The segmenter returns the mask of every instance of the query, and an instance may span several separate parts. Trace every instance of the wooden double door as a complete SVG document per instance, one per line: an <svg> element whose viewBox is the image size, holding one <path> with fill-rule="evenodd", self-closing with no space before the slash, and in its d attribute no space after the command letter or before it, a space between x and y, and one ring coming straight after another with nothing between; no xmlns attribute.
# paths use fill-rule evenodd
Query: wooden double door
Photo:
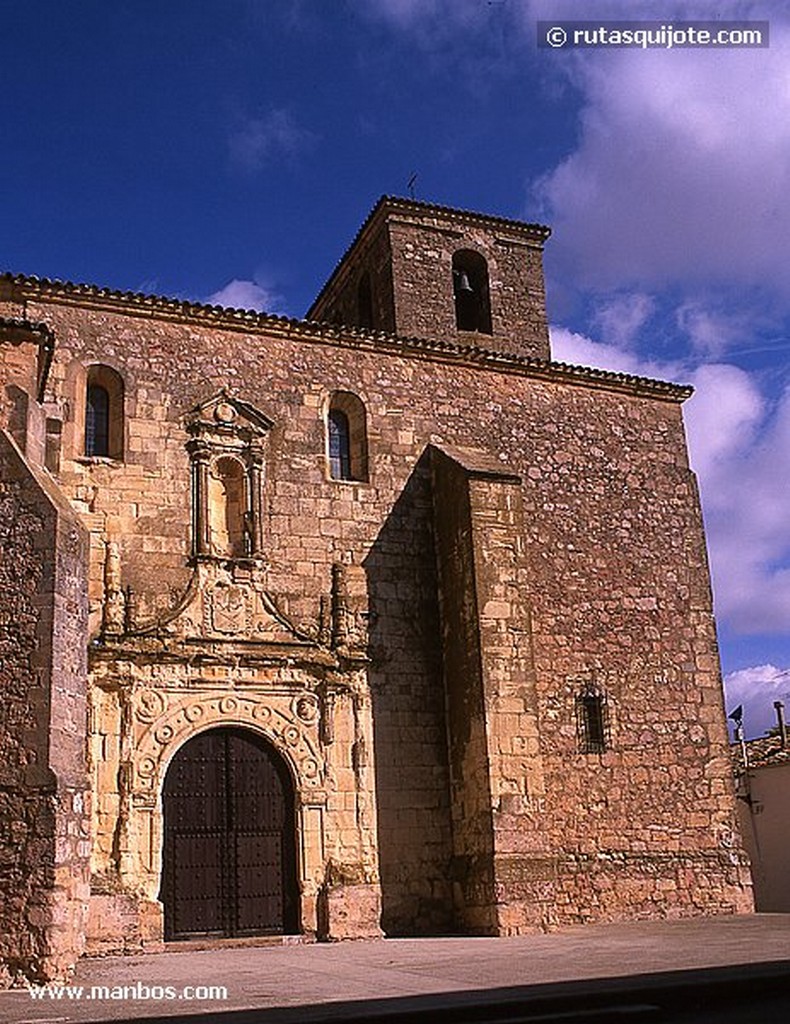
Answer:
<svg viewBox="0 0 790 1024"><path fill-rule="evenodd" d="M294 792L288 768L274 749L254 733L241 728L221 727L201 733L180 747L168 770L163 791L164 841L161 897L165 908L165 939L180 939L201 936L231 937L261 934L294 933L298 926L298 889L296 875Z"/></svg>

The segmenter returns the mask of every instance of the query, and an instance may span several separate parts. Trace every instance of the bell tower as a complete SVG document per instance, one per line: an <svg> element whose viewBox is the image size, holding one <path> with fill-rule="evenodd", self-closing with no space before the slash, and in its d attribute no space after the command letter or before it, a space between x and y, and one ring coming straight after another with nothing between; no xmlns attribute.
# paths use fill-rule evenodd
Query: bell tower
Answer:
<svg viewBox="0 0 790 1024"><path fill-rule="evenodd" d="M437 341L445 341L544 360L550 359L541 251L551 231L543 226L447 208L418 201L382 196L308 312L307 318Z"/></svg>

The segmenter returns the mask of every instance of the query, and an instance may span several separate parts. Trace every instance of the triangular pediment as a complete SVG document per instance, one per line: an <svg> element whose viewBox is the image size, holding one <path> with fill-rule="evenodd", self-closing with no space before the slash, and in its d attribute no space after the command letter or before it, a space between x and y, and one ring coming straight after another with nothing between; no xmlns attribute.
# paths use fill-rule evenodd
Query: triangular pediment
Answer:
<svg viewBox="0 0 790 1024"><path fill-rule="evenodd" d="M245 429L260 434L268 432L274 425L274 421L251 403L244 401L233 395L223 388L210 398L196 406L190 411L189 418L190 425L198 425L206 427L233 429Z"/></svg>

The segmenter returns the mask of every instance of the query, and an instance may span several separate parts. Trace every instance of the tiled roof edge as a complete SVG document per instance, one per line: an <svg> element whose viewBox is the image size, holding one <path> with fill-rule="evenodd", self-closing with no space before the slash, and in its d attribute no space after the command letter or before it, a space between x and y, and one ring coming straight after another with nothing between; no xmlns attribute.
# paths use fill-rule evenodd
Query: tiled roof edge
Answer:
<svg viewBox="0 0 790 1024"><path fill-rule="evenodd" d="M638 392L672 401L683 401L693 393L693 387L633 375L562 363L451 342L400 336L381 331L273 315L254 311L197 303L142 293L114 290L94 285L3 273L0 280L37 293L46 301L46 297L84 299L134 307L135 312L153 314L160 312L213 323L223 329L252 331L263 328L280 333L323 339L335 344L411 353L445 361L455 361L506 372L513 372L544 379L560 379L573 383L597 386L602 388Z"/></svg>
<svg viewBox="0 0 790 1024"><path fill-rule="evenodd" d="M749 766L755 768L790 764L790 746L782 746L780 736L775 735L756 737L746 741L747 754ZM731 743L731 751L737 766L742 769L743 765L742 748L740 742Z"/></svg>

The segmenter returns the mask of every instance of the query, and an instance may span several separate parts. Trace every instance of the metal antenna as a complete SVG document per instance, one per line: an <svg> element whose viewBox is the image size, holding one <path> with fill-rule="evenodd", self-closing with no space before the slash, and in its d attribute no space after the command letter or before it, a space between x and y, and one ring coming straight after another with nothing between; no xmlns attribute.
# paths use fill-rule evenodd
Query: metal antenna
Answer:
<svg viewBox="0 0 790 1024"><path fill-rule="evenodd" d="M411 199L415 201L415 184L418 176L417 172L413 172L410 177L407 183L407 187Z"/></svg>

